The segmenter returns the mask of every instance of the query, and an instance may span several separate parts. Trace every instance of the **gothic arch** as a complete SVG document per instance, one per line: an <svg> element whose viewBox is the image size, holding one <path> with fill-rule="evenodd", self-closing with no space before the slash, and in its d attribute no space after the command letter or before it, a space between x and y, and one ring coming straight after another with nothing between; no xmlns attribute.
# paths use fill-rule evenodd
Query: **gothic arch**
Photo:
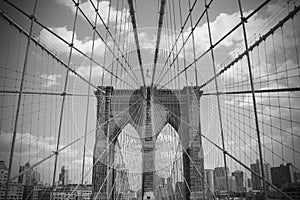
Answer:
<svg viewBox="0 0 300 200"><path fill-rule="evenodd" d="M154 158L155 143L160 134L161 130L167 125L172 127L177 132L181 145L182 143L183 174L193 194L198 194L202 188L201 175L198 171L203 171L203 155L200 128L199 101L201 93L198 87L185 87L181 90L158 89L156 88L144 87L134 90L115 90L111 87L102 87L105 93L96 92L98 105L97 108L97 122L98 128L96 132L96 138L94 154L93 185L95 190L99 189L99 185L103 183L107 175L108 177L106 190L101 192L103 198L107 197L107 193L111 192L114 178L114 173L108 175L107 173L113 162L114 156L114 147L116 140L123 128L130 124L134 127L138 134L142 143L143 161L142 186L143 190L143 194L153 193L153 180L155 175ZM107 148L106 138L108 137L113 144L109 146L107 155L108 163L99 162L95 159ZM190 198L188 190L186 193L186 199ZM135 115L133 110L140 110ZM195 171L194 166L199 169Z"/></svg>

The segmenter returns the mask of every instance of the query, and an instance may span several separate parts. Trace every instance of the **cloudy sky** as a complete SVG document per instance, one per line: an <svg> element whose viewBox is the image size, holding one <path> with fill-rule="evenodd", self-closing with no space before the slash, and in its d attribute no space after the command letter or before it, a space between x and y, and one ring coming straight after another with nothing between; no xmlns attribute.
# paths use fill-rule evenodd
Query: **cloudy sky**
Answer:
<svg viewBox="0 0 300 200"><path fill-rule="evenodd" d="M97 33L93 41L93 30L90 23L94 26L95 16L94 9L90 1L80 1L80 7L85 15L79 12L74 33L74 47L80 51L73 50L69 66L87 81L92 70L90 82L95 85L108 85L113 84L115 88L129 89L141 87L131 78L135 75L140 83L142 81L136 54L127 1L123 0L99 1L99 13L102 19L97 19L96 27ZM264 160L274 165L291 161L299 170L300 151L299 146L300 117L299 92L276 92L271 95L264 93L257 96L258 109L264 147ZM33 165L55 151L61 108L61 95L24 95L17 133L14 162L14 176L18 166L28 161ZM299 41L300 29L289 21L270 38L251 53L255 89L260 90L299 87L299 44L293 40ZM257 141L255 137L251 95L226 95L221 97L222 111L226 143L227 148L247 165L257 160ZM36 18L45 27L35 24L33 28L33 36L68 64L70 48L62 39L70 43L72 39L74 19L76 11L73 0L39 0L37 6ZM63 65L56 61L37 45L31 45L28 58L28 67L23 90L50 93L61 93L65 83L66 71ZM19 88L27 38L1 18L1 66L1 90L17 91ZM78 95L87 95L88 85L75 75L70 73L66 92L74 95L67 96L64 112L60 148L83 136L85 131L87 97ZM158 10L158 0L138 0L135 5L140 43L146 82L150 84L156 41ZM189 8L189 0L179 1L167 0L165 18L162 33L157 73L155 80L158 85L165 85L178 71L174 68L164 77L165 54L169 52L181 26L180 13L186 19ZM274 0L265 6L246 23L248 41L250 45L291 11L300 1L279 1ZM212 42L215 43L241 21L237 0L216 0L211 3L209 11L209 19L212 35ZM194 29L194 45L189 35L192 28L190 20L185 26L176 46L179 50L183 43L182 38L186 41L185 48L178 53L179 71L194 60L194 49L196 58L210 47L205 15ZM1 94L1 122L0 159L8 162L17 98L15 94L5 95ZM244 50L244 40L241 26L215 48L215 63L218 71ZM221 146L216 97L205 96L201 101L202 132ZM249 76L244 58L223 74L218 80L222 91L249 90ZM83 139L60 153L58 168L65 164L70 170L70 182L79 182L81 174ZM86 169L86 181L90 183L96 122L96 99L92 96L88 110ZM176 157L174 153L169 153L177 146L167 145L171 139L178 140L171 127L166 127L158 142L164 150L160 158L157 167L162 168L171 165ZM197 62L198 83L202 84L214 74L210 54L207 54ZM207 141L203 140L206 169L222 165L222 155L219 150L213 148ZM8 16L26 30L29 30L30 21L22 14L4 2L2 8ZM168 88L182 88L187 85L196 85L194 68L187 69L187 81L183 72ZM36 168L41 172L43 182L52 183L54 156ZM133 174L141 171L141 157L140 152L133 155L126 155L127 168L134 168ZM125 73L115 58L123 55L117 49L119 48L125 53L132 67L129 73ZM248 15L261 4L260 0L247 1L242 1L244 17ZM32 13L34 0L21 1L13 0L11 2L28 14ZM203 1L197 1L192 13L192 25L196 23L204 10ZM140 143L125 148L126 135L118 138L122 147L117 152L127 149L130 153L140 150ZM130 179L133 188L137 188L140 180L135 174ZM204 88L204 92L215 92L214 83ZM244 168L229 160L231 170ZM129 86L111 76L109 70L129 84ZM135 133L132 127L126 127L123 135ZM167 177L170 172L167 170L159 175ZM293 23L299 22L299 15L295 15ZM113 37L118 41L119 46L114 45ZM88 57L95 59L92 65ZM140 164L135 168L132 164L136 162ZM88 95L93 95L93 87ZM92 1L96 7L98 1ZM106 31L107 26L112 37ZM170 161L166 161L165 157L169 157ZM105 70L98 65L105 66ZM126 65L123 59L121 64Z"/></svg>

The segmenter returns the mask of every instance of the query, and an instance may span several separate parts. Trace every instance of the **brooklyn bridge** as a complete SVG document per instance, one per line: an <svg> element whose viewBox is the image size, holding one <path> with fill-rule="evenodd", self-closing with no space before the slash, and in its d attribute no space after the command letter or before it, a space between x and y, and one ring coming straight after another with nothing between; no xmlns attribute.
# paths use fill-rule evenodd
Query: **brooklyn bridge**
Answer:
<svg viewBox="0 0 300 200"><path fill-rule="evenodd" d="M300 0L226 0L25 0L2 0L0 6L0 155L0 199L17 200L76 200L134 200L168 200L239 199L289 200L300 199L300 31Z"/></svg>

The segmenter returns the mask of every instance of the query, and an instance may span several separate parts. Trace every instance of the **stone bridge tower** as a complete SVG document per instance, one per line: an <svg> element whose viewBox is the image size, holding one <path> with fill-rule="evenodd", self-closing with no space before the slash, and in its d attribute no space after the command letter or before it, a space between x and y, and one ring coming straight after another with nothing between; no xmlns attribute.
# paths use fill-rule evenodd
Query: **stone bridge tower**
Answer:
<svg viewBox="0 0 300 200"><path fill-rule="evenodd" d="M92 180L93 186L93 197L97 199L115 199L114 194L113 184L115 177L115 172L113 168L115 153L115 145L118 135L125 126L129 123L135 128L139 135L142 146L142 154L143 172L142 177L143 199L155 199L153 179L155 172L154 156L155 144L158 135L166 124L170 124L177 132L182 145L183 165L183 173L187 183L184 189L185 199L195 199L195 196L201 196L203 190L204 164L200 127L200 111L199 104L202 91L197 87L185 87L181 90L158 89L155 87L142 87L136 90L119 90L112 87L99 87L104 93L99 90L95 92L97 99L97 127L95 141L93 163L94 164Z"/></svg>

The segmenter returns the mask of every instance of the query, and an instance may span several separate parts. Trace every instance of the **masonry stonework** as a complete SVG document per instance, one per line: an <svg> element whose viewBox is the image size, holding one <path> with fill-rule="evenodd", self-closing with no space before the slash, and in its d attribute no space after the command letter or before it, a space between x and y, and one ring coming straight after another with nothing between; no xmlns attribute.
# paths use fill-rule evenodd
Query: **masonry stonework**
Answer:
<svg viewBox="0 0 300 200"><path fill-rule="evenodd" d="M181 90L158 89L155 87L142 87L136 90L119 90L112 87L100 87L95 93L97 100L97 127L96 131L93 162L94 166L92 179L93 187L93 198L98 199L114 199L114 189L113 185L115 178L114 162L115 152L115 146L118 136L126 125L131 124L136 130L142 143L143 160L142 189L143 196L146 200L148 195L152 200L154 197L154 185L155 165L154 160L155 152L155 143L159 134L166 124L170 124L177 132L182 145L183 165L183 173L186 180L185 189L185 199L193 199L193 194L198 195L203 191L204 163L202 144L201 138L200 113L199 103L202 92L198 87L185 87Z"/></svg>

